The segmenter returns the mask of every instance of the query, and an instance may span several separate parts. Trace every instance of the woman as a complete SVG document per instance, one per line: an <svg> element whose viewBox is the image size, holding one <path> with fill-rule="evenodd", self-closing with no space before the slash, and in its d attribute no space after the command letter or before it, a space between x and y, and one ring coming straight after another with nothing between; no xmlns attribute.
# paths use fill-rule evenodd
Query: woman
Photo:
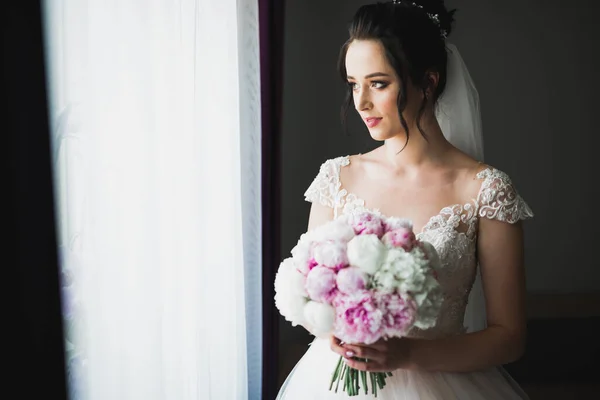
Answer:
<svg viewBox="0 0 600 400"><path fill-rule="evenodd" d="M413 329L406 338L387 340L368 345L342 343L335 337L316 339L285 382L279 394L280 399L320 399L346 397L347 393L329 391L330 376L341 354L349 366L365 371L392 371L393 375L377 397L381 399L522 399L528 397L500 366L518 359L523 353L526 333L522 219L534 216L506 174L481 162L482 152L477 96L455 48L446 43L455 11L447 11L442 1L421 0L372 4L360 7L349 28L350 37L340 53L340 72L348 87L348 104L353 103L373 139L384 143L371 152L327 160L306 193L306 199L312 203L309 220L309 230L342 214L370 210L386 215L412 219L417 238L434 244L444 264L438 276L444 293L444 303L436 327L426 330ZM477 315L484 317L487 313L486 328L464 327L465 310L479 270L485 296L485 309Z"/></svg>

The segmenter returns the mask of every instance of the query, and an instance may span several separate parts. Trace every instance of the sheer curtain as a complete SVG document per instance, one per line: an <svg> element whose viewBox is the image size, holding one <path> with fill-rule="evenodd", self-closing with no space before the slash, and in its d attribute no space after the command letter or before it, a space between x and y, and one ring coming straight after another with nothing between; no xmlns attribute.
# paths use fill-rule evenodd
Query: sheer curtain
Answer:
<svg viewBox="0 0 600 400"><path fill-rule="evenodd" d="M260 102L258 55L258 12L256 0L152 0L48 0L43 2L54 167L57 197L58 236L62 259L63 312L66 323L67 366L71 399L260 399L261 342L260 217Z"/></svg>

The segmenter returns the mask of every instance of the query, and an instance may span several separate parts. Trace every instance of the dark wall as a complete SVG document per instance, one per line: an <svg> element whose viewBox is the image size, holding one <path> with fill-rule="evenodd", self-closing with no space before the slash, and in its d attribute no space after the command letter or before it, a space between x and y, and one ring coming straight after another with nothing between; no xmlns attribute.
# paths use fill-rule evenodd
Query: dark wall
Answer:
<svg viewBox="0 0 600 400"><path fill-rule="evenodd" d="M485 161L509 174L520 193L537 216L525 224L527 282L529 293L549 292L576 293L600 291L600 263L594 255L595 229L600 223L593 193L598 180L592 160L597 149L595 108L600 87L597 77L598 17L600 8L595 1L454 0L446 3L449 8L457 8L455 29L449 40L457 45L479 90L481 101L485 146ZM287 0L285 41L282 198L282 255L287 256L301 233L306 230L310 204L304 201L303 194L318 171L319 165L328 158L368 151L377 145L357 118L350 118L350 137L342 134L339 113L345 90L336 69L339 48L347 37L346 26L356 9L368 1L350 0ZM304 345L310 338L302 330L282 321L281 330L282 359L293 345Z"/></svg>

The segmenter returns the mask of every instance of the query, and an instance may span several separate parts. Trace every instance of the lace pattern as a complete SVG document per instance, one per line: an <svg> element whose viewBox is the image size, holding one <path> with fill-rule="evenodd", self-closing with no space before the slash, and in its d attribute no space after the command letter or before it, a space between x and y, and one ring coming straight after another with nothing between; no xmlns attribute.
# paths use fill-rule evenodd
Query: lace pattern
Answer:
<svg viewBox="0 0 600 400"><path fill-rule="evenodd" d="M492 169L488 168L478 173L477 178L484 179L478 196L479 210L479 216L491 219L495 219L511 223L515 223L522 219L533 217L533 212L525 202L518 194L507 174L496 169Z"/></svg>
<svg viewBox="0 0 600 400"><path fill-rule="evenodd" d="M340 175L340 167L349 165L349 156L326 160L321 166L318 174L304 194L306 202L316 202L331 208L337 209L344 201L347 194L346 190L341 188Z"/></svg>
<svg viewBox="0 0 600 400"><path fill-rule="evenodd" d="M482 181L477 198L464 204L458 204L445 207L436 215L432 217L417 235L418 239L430 242L438 252L443 265L438 276L444 296L441 314L436 327L426 330L413 329L410 333L410 337L435 338L458 334L466 331L463 321L469 294L475 280L477 269L476 245L478 218L496 219L508 223L515 223L519 220L534 217L531 209L519 195L507 174L489 166L475 176ZM334 209L334 217L338 217L339 211L343 214L369 211L382 215L379 210L366 208L364 200L343 188L340 179L340 169L350 163L349 156L328 160L321 166L319 173L306 192L304 197L307 201L319 203Z"/></svg>

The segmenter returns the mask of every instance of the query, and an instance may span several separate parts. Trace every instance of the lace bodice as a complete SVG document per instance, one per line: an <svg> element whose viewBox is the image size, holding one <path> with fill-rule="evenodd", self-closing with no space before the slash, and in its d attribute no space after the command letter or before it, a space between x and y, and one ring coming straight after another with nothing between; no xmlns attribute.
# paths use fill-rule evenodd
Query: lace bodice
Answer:
<svg viewBox="0 0 600 400"><path fill-rule="evenodd" d="M432 338L447 336L464 332L463 319L469 295L475 279L477 270L476 243L478 222L479 218L495 219L509 223L515 223L519 220L534 217L531 209L518 194L508 175L492 167L488 167L477 174L477 178L482 181L477 197L464 204L457 204L444 207L437 215L432 216L420 232L416 232L418 239L430 242L438 251L443 266L437 275L444 295L444 299L438 323L434 328L424 331L413 329L408 336ZM353 213L366 210L380 214L379 210L366 208L364 201L342 187L340 179L340 169L350 164L349 155L328 160L322 164L318 174L305 193L305 199L310 202L316 202L334 209L334 219L341 214Z"/></svg>

